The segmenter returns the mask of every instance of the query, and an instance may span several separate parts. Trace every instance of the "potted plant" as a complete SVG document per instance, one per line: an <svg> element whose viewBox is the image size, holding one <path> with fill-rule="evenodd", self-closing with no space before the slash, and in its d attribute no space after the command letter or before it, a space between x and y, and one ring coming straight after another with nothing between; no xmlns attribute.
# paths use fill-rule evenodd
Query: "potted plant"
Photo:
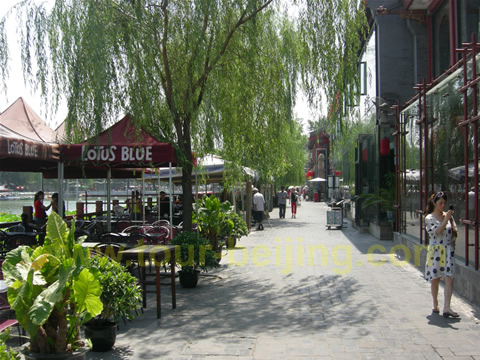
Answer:
<svg viewBox="0 0 480 360"><path fill-rule="evenodd" d="M225 223L229 224L223 228L222 235L226 238L227 248L231 249L236 246L237 239L239 239L243 236L248 236L248 228L246 224L240 216L232 210L226 213L226 218L231 221ZM229 226L230 222L234 226Z"/></svg>
<svg viewBox="0 0 480 360"><path fill-rule="evenodd" d="M200 270L207 272L209 268L217 268L219 265L216 259L215 254L211 247L209 239L204 238L201 234L184 231L175 237L171 242L171 244L180 247L175 250L176 256L176 261L181 267L181 271L179 273L180 284L185 288L193 288L197 286Z"/></svg>
<svg viewBox="0 0 480 360"><path fill-rule="evenodd" d="M5 360L20 360L20 357L17 351L16 351L10 347L7 346L6 342L9 337L10 331L10 329L6 329L6 330L0 333L0 359Z"/></svg>
<svg viewBox="0 0 480 360"><path fill-rule="evenodd" d="M74 224L70 231L64 222L55 212L48 217L45 241L43 245L35 249L25 246L21 246L9 252L2 266L5 280L8 286L8 300L15 313L18 321L28 334L30 339L29 347L24 349L25 359L85 359L86 347L80 336L80 326L100 313L103 307L100 300L101 290L100 284L95 274L89 270L89 250L81 245L82 239L74 240Z"/></svg>
<svg viewBox="0 0 480 360"><path fill-rule="evenodd" d="M141 306L142 299L142 295L140 287L137 283L137 279L129 273L125 267L105 256L97 255L91 258L90 265L90 270L98 276L102 291L100 298L103 305L103 310L99 315L85 324L85 336L92 341L92 351L109 351L115 343L117 324L120 319L127 320L131 320L138 315L138 310Z"/></svg>
<svg viewBox="0 0 480 360"><path fill-rule="evenodd" d="M231 231L234 225L232 221L227 217L227 213L232 212L232 205L227 201L222 203L215 195L211 195L210 197L204 196L196 202L195 206L196 206L193 218L193 222L198 224L198 229L203 236L209 240L213 251L217 254L217 258L221 260L221 251L224 244L221 233L227 231L227 232Z"/></svg>

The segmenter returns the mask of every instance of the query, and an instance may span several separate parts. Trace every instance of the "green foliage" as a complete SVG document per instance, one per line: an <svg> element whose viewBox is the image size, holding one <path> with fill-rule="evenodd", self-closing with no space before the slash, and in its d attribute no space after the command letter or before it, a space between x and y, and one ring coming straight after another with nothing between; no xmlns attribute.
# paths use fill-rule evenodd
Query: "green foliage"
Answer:
<svg viewBox="0 0 480 360"><path fill-rule="evenodd" d="M141 289L137 283L137 279L128 272L125 267L105 256L95 256L91 258L90 266L90 270L97 275L102 291L100 298L103 305L103 309L98 318L103 319L112 319L117 323L120 319L127 320L131 320L138 315L138 309L141 307L142 297Z"/></svg>
<svg viewBox="0 0 480 360"><path fill-rule="evenodd" d="M232 211L232 205L227 201L222 203L215 195L211 195L210 197L204 196L196 201L193 222L196 223L201 234L209 240L213 250L220 250L223 246L221 235L231 233L234 227L234 223L227 214Z"/></svg>
<svg viewBox="0 0 480 360"><path fill-rule="evenodd" d="M199 154L216 151L228 161L260 170L265 179L277 178L293 172L297 176L304 165L299 122L292 116L298 84L302 85L311 104L319 109L322 102L320 88L324 88L328 98L333 99L337 90L343 94L349 84L356 82L356 68L359 34L365 22L363 8L350 0L293 0L298 16L292 20L287 16L292 3L279 0L250 0L240 1L222 0L130 1L65 0L55 1L51 10L44 1L38 5L33 1L22 2L17 11L23 68L26 79L40 89L45 99L57 103L62 96L66 96L68 104L66 131L72 141L82 140L98 133L124 113L130 113L138 124L150 130L160 139L174 143L183 172L185 226L189 229L192 200L191 186L192 150ZM4 80L7 73L8 52L3 50L0 54L0 67ZM0 22L0 47L7 49L7 38L3 18Z"/></svg>
<svg viewBox="0 0 480 360"><path fill-rule="evenodd" d="M221 235L228 238L232 237L238 239L244 236L248 236L248 228L246 224L243 220L238 214L233 211L228 211L226 214L226 218L229 222L233 223L233 226L228 226L223 228Z"/></svg>
<svg viewBox="0 0 480 360"><path fill-rule="evenodd" d="M4 223L11 222L21 221L21 215L2 213L4 212L0 213L0 223Z"/></svg>
<svg viewBox="0 0 480 360"><path fill-rule="evenodd" d="M215 252L213 251L209 240L205 238L200 234L191 232L183 231L172 240L171 244L180 247L180 251L176 251L176 261L181 267L183 271L193 273L195 270L200 269L206 272L211 268L216 268L220 265L216 259Z"/></svg>
<svg viewBox="0 0 480 360"><path fill-rule="evenodd" d="M0 185L6 185L6 187L14 191L18 185L24 187L23 191L38 191L41 184L41 174L37 173L25 172L10 172L2 171L0 174ZM32 197L32 205L33 203L33 195ZM22 195L21 191L19 194ZM0 57L2 56L0 53Z"/></svg>
<svg viewBox="0 0 480 360"><path fill-rule="evenodd" d="M6 342L6 341L9 337L10 332L10 328L0 333L0 360L19 360L20 358L19 353L14 350L10 347L7 347Z"/></svg>
<svg viewBox="0 0 480 360"><path fill-rule="evenodd" d="M394 192L391 190L380 188L378 194L361 194L359 197L363 199L362 206L363 208L367 208L373 206L379 206L382 212L390 211L394 211L395 196Z"/></svg>
<svg viewBox="0 0 480 360"><path fill-rule="evenodd" d="M359 196L363 199L362 207L367 208L371 206L379 206L381 212L393 211L395 203L395 173L387 173L384 177L384 187L379 189L378 194L363 194Z"/></svg>
<svg viewBox="0 0 480 360"><path fill-rule="evenodd" d="M99 298L101 291L98 279L88 268L89 262L89 250L81 245L82 239L75 241L74 236L75 228L68 229L65 223L55 212L48 217L47 226L47 231L44 245L33 249L29 247L22 246L9 252L2 267L8 288L8 300L20 324L28 333L30 337L30 351L45 354L72 351L84 345L80 340L79 326L97 315L102 311L102 304Z"/></svg>

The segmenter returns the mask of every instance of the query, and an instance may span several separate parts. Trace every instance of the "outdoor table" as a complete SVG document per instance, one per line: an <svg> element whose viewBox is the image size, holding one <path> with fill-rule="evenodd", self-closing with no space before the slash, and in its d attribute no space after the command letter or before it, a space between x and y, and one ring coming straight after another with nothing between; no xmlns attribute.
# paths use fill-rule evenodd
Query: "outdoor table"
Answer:
<svg viewBox="0 0 480 360"><path fill-rule="evenodd" d="M34 237L40 234L37 232L6 232L4 233L8 238L8 236L12 236L23 235L29 237Z"/></svg>
<svg viewBox="0 0 480 360"><path fill-rule="evenodd" d="M157 314L157 318L161 318L161 302L160 279L160 272L161 262L165 260L169 261L171 268L171 280L172 302L172 308L176 309L175 267L176 265L175 256L175 246L163 245L144 245L118 252L123 256L122 260L136 260L141 268L142 270L142 279L141 279L143 294L143 307L146 308L146 288L145 259L149 259L154 261L156 270L155 279L156 292Z"/></svg>
<svg viewBox="0 0 480 360"><path fill-rule="evenodd" d="M92 249L102 244L110 244L107 242L84 242L81 244L83 247L87 247L91 249ZM121 247L123 249L127 250L132 248L136 246L135 245L131 243L115 242L110 243Z"/></svg>

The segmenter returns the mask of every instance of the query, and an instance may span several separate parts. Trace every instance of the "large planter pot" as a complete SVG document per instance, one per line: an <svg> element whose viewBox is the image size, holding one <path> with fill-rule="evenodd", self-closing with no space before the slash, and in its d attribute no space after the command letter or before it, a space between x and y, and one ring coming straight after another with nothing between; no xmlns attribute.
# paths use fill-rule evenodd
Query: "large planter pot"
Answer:
<svg viewBox="0 0 480 360"><path fill-rule="evenodd" d="M235 248L237 241L236 237L231 237L226 239L227 247L228 249L232 249Z"/></svg>
<svg viewBox="0 0 480 360"><path fill-rule="evenodd" d="M219 265L222 259L222 249L218 249L215 253L215 260L216 260Z"/></svg>
<svg viewBox="0 0 480 360"><path fill-rule="evenodd" d="M72 353L68 352L67 353L51 354L47 354L33 353L28 350L21 351L26 360L86 360L86 354L90 348L82 348L77 351Z"/></svg>
<svg viewBox="0 0 480 360"><path fill-rule="evenodd" d="M97 352L105 352L111 350L116 340L116 331L117 323L107 320L95 320L88 322L85 326L85 337L91 340L92 344L92 351Z"/></svg>
<svg viewBox="0 0 480 360"><path fill-rule="evenodd" d="M193 272L189 272L179 271L179 277L180 283L183 288L194 288L197 286L199 278L200 271L196 270Z"/></svg>

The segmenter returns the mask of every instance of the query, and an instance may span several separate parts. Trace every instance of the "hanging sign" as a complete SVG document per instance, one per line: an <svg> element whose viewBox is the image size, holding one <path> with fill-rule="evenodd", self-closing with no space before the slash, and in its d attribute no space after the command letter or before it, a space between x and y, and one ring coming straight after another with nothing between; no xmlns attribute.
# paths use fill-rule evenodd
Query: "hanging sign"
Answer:
<svg viewBox="0 0 480 360"><path fill-rule="evenodd" d="M110 162L114 163L119 162L149 162L153 161L152 154L152 146L137 147L129 146L92 146L82 145L82 161L89 162Z"/></svg>
<svg viewBox="0 0 480 360"><path fill-rule="evenodd" d="M8 138L0 138L0 157L18 158L35 159L43 160L46 159L53 159L53 149L55 145L46 144L27 141L22 139Z"/></svg>

